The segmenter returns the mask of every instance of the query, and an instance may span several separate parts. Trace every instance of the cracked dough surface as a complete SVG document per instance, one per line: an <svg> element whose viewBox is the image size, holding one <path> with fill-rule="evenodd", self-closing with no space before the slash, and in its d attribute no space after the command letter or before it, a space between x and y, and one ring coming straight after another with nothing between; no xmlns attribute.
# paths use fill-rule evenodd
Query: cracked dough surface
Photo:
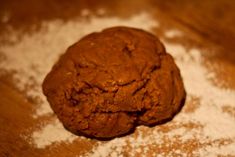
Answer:
<svg viewBox="0 0 235 157"><path fill-rule="evenodd" d="M61 56L59 60L54 66L43 82L43 91L47 98L52 108L60 120L67 129L76 134L99 138L111 138L129 133L138 125L145 125L150 126L164 122L170 119L179 111L183 104L186 95L180 74L180 72L171 56L165 52L165 48L155 36L142 30L126 27L112 27L104 30L100 32L89 34L67 49L66 53Z"/></svg>

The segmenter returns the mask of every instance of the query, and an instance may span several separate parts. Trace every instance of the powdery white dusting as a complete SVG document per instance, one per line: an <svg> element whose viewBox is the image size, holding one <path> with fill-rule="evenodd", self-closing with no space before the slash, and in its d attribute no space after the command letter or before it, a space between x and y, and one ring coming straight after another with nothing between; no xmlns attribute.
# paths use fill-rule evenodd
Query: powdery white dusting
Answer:
<svg viewBox="0 0 235 157"><path fill-rule="evenodd" d="M45 148L45 147L54 143L54 144L58 141L62 141L71 142L76 139L76 136L73 134L65 130L62 124L57 120L53 121L55 122L50 123L40 130L33 132L32 136L33 140L33 142L36 146L38 148Z"/></svg>
<svg viewBox="0 0 235 157"><path fill-rule="evenodd" d="M201 55L200 50L195 49L191 49L187 51L182 45L172 44L166 43L166 47L168 51L173 55L176 60L176 62L180 69L182 74L186 90L189 97L196 97L200 99L200 105L198 109L194 112L190 114L179 114L175 119L175 121L187 122L197 122L203 125L202 130L199 135L200 139L210 138L210 140L229 139L235 139L235 132L232 130L235 130L235 117L231 116L226 113L222 111L223 106L228 105L231 107L235 108L235 90L222 88L216 86L209 80L214 76L203 64L204 60ZM217 155L219 154L212 154L217 152L215 151L209 151L213 149L208 149L203 151L213 155ZM230 146L235 148L235 141L233 141ZM229 148L227 152L230 152ZM207 156L206 154L202 156ZM233 151L232 153L235 155Z"/></svg>
<svg viewBox="0 0 235 157"><path fill-rule="evenodd" d="M90 17L90 19L79 19L65 23L60 20L57 20L46 23L43 23L41 30L35 33L28 35L22 37L21 41L15 41L17 37L11 37L15 43L12 45L5 45L0 48L1 54L5 56L6 60L0 63L0 69L16 72L13 76L17 83L16 85L19 89L23 91L28 87L30 87L26 92L28 97L36 98L40 106L36 109L36 113L34 116L35 118L52 112L45 98L42 93L41 86L43 80L45 76L50 70L52 66L58 58L60 54L64 53L67 47L69 46L85 35L92 32L101 30L107 27L115 26L119 25L137 27L147 30L153 27L157 27L158 23L153 21L149 15L145 13L141 13L126 19L122 19L115 17ZM84 17L90 14L89 10L86 9L81 12ZM15 36L12 32L11 36Z"/></svg>
<svg viewBox="0 0 235 157"><path fill-rule="evenodd" d="M210 81L215 77L214 73L210 71L203 65L204 59L201 55L201 50L194 48L188 50L182 45L169 43L165 41L164 43L168 52L172 54L181 71L188 97L184 108L190 107L192 98L199 98L199 104L195 111L188 113L183 109L172 121L160 126L150 128L141 126L137 128L135 134L103 142L99 142L88 152L84 156L98 157L109 156L138 156L136 155L146 156L150 154L153 156L204 156L230 155L235 155L234 149L235 147L235 118L227 113L223 112L223 107L228 106L235 108L235 90L218 87ZM12 45L4 45L0 47L0 53L6 58L0 64L0 69L6 72L14 72L14 78L17 82L16 85L20 90L25 91L28 97L36 98L39 106L35 106L36 111L33 116L37 118L52 112L41 90L41 84L45 76L58 58L60 54L64 53L67 47L75 42L84 35L94 31L99 31L104 28L119 25L138 27L149 31L153 27L157 27L158 23L147 13L141 13L126 19L122 19L115 17L98 17L91 15L90 10L83 10L81 14L85 19L82 18L65 23L60 20L55 20L50 22L44 23L41 30L32 34L23 36L20 42L12 33L8 39L15 43ZM32 133L31 138L34 145L38 148L44 148L54 143L63 142L71 142L77 138L82 138L73 135L65 130L57 119L45 125L39 130ZM176 33L174 28L174 31L166 32L165 36L169 38L177 37L183 35L180 33ZM224 140L230 141L220 146L217 141L223 141ZM190 143L195 144L193 149L188 151L185 148L189 149ZM191 123L197 126L188 127ZM102 10L100 14L105 14ZM174 143L179 143L175 147Z"/></svg>
<svg viewBox="0 0 235 157"><path fill-rule="evenodd" d="M16 36L17 32L13 31L8 40L14 43L13 45L4 45L0 47L0 52L6 59L0 62L0 74L4 74L6 72L14 72L13 77L17 83L15 85L22 91L26 91L27 97L37 100L38 106L35 106L36 112L32 117L37 118L44 115L53 113L45 97L42 92L41 85L44 78L60 55L65 52L66 48L78 40L85 35L92 32L101 30L108 27L120 25L141 28L149 31L153 27L157 27L158 23L153 20L151 16L143 12L127 19L123 19L116 17L98 17L91 15L90 10L85 9L80 12L82 17L90 17L85 19L81 18L65 23L60 20L56 20L42 24L42 27L39 31L32 34L23 36L19 42ZM57 120L42 127L42 130L33 133L32 140L38 148L43 148L56 142L65 141L71 141L72 137L59 123ZM101 8L97 10L99 15L104 14L105 10ZM57 136L51 136L52 134Z"/></svg>
<svg viewBox="0 0 235 157"><path fill-rule="evenodd" d="M219 150L218 147L214 147L212 144L212 146L208 146L204 148L199 151L199 155L203 157L203 156L210 157L221 156L234 156L235 152L235 148L234 145L233 145L229 144L231 145L224 145L219 147Z"/></svg>
<svg viewBox="0 0 235 157"><path fill-rule="evenodd" d="M124 138L119 138L103 144L101 144L93 149L93 153L88 153L88 156L100 157L109 155L119 147L119 153L123 152L126 148L129 142L131 149L128 150L130 156L136 156L136 148L143 148L148 149L149 146L154 145L159 145L155 148L161 149L161 147L168 148L172 145L171 141L174 142L181 141L185 143L191 140L197 140L202 146L191 152L194 156L206 156L229 155L235 155L234 149L235 147L235 118L222 111L222 108L225 104L235 108L235 91L231 89L227 89L219 88L210 81L212 75L203 64L203 59L200 50L194 48L194 49L187 50L181 45L164 42L167 51L171 53L180 69L188 96L188 100L192 97L196 97L200 99L200 106L193 113L186 113L183 111L175 117L173 121L166 124L165 125L170 127L171 125L178 126L166 132L162 132L159 130L162 126L155 126L148 136L142 137L143 132L137 129L139 135L135 138L131 136ZM158 156L174 156L178 154L184 156L188 156L184 152L184 150L177 150L176 152L172 150L166 154L163 149L162 154L158 154ZM232 140L232 142L221 146L212 142L217 140ZM200 124L203 127L195 128L193 127L189 129L182 126L188 123ZM142 150L142 155L146 155L147 150ZM186 106L191 104L187 101L186 101ZM209 73L210 79L207 78ZM208 145L211 141L212 145ZM115 144L119 142L119 146Z"/></svg>
<svg viewBox="0 0 235 157"><path fill-rule="evenodd" d="M218 107L220 107L224 105L231 105L235 106L235 103L233 103L235 99L235 94L234 90L230 90L225 88L220 88L213 84L210 80L212 78L213 80L213 72L209 72L205 66L204 68L203 61L204 61L202 57L201 58L200 50L195 49L191 49L187 51L185 49L182 45L168 44L165 46L167 47L167 51L171 53L174 57L176 60L177 65L180 67L181 73L183 76L185 86L187 93L193 96L201 98L201 103L204 104L213 104L217 106Z"/></svg>
<svg viewBox="0 0 235 157"><path fill-rule="evenodd" d="M171 29L169 30L168 30L164 33L165 37L170 38L181 37L183 34L180 30L176 29Z"/></svg>
<svg viewBox="0 0 235 157"><path fill-rule="evenodd" d="M140 150L141 151L147 152L148 150L148 145L154 143L153 140L154 139L158 138L159 140L161 137L161 133L158 134L158 133L151 134L148 136L144 138L143 137L143 132L139 132L139 134L137 138L131 135L131 136L123 138L117 138L108 142L102 143L104 142L99 142L99 143L98 147L94 148L91 153L86 154L85 156L94 157L101 157L108 156L113 154L114 151L119 157L124 152L125 148L125 147L129 146L131 150L137 152L138 154ZM139 147L144 147L143 150ZM144 128L146 127L141 127ZM130 145L127 144L129 143Z"/></svg>

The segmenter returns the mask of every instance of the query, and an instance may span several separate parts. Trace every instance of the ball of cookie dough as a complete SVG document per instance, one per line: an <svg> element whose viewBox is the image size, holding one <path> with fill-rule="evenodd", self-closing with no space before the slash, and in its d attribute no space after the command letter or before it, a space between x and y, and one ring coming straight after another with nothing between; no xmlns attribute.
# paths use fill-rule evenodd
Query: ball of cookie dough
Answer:
<svg viewBox="0 0 235 157"><path fill-rule="evenodd" d="M164 122L170 119L179 111L183 104L186 95L179 70L174 62L173 58L166 52L164 47L157 37L140 29L125 27L113 27L102 31L90 34L84 37L76 43L68 48L65 54L63 54L46 77L43 83L43 91L53 110L66 128L75 134L98 138L111 138L129 133L138 125L145 125L150 126Z"/></svg>

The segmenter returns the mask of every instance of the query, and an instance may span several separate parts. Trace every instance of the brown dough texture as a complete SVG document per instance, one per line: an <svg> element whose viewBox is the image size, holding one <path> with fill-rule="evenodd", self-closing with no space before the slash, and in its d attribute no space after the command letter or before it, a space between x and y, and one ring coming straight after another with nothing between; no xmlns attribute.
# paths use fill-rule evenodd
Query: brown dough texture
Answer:
<svg viewBox="0 0 235 157"><path fill-rule="evenodd" d="M186 94L184 88L180 72L171 56L167 54L163 45L155 36L140 29L125 27L112 27L99 32L93 33L86 36L73 45L68 48L65 54L63 54L46 77L43 83L43 91L52 108L60 120L67 129L75 134L98 138L111 138L127 134L134 130L137 125L145 125L150 126L162 123L173 118L173 117L181 108L184 102Z"/></svg>

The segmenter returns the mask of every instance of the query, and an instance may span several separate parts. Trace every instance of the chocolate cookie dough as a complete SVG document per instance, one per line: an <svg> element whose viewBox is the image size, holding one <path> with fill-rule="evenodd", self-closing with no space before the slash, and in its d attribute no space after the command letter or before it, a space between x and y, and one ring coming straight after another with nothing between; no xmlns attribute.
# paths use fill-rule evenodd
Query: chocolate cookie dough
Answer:
<svg viewBox="0 0 235 157"><path fill-rule="evenodd" d="M47 98L52 108L60 120L67 129L76 134L99 138L111 138L129 133L138 125L145 125L149 126L161 123L170 119L179 111L183 104L186 95L180 74L180 72L171 56L167 54L163 45L155 36L142 30L126 27L114 27L106 29L101 32L93 33L86 36L76 43L68 48L65 54L63 54L46 77L43 83L43 91Z"/></svg>

